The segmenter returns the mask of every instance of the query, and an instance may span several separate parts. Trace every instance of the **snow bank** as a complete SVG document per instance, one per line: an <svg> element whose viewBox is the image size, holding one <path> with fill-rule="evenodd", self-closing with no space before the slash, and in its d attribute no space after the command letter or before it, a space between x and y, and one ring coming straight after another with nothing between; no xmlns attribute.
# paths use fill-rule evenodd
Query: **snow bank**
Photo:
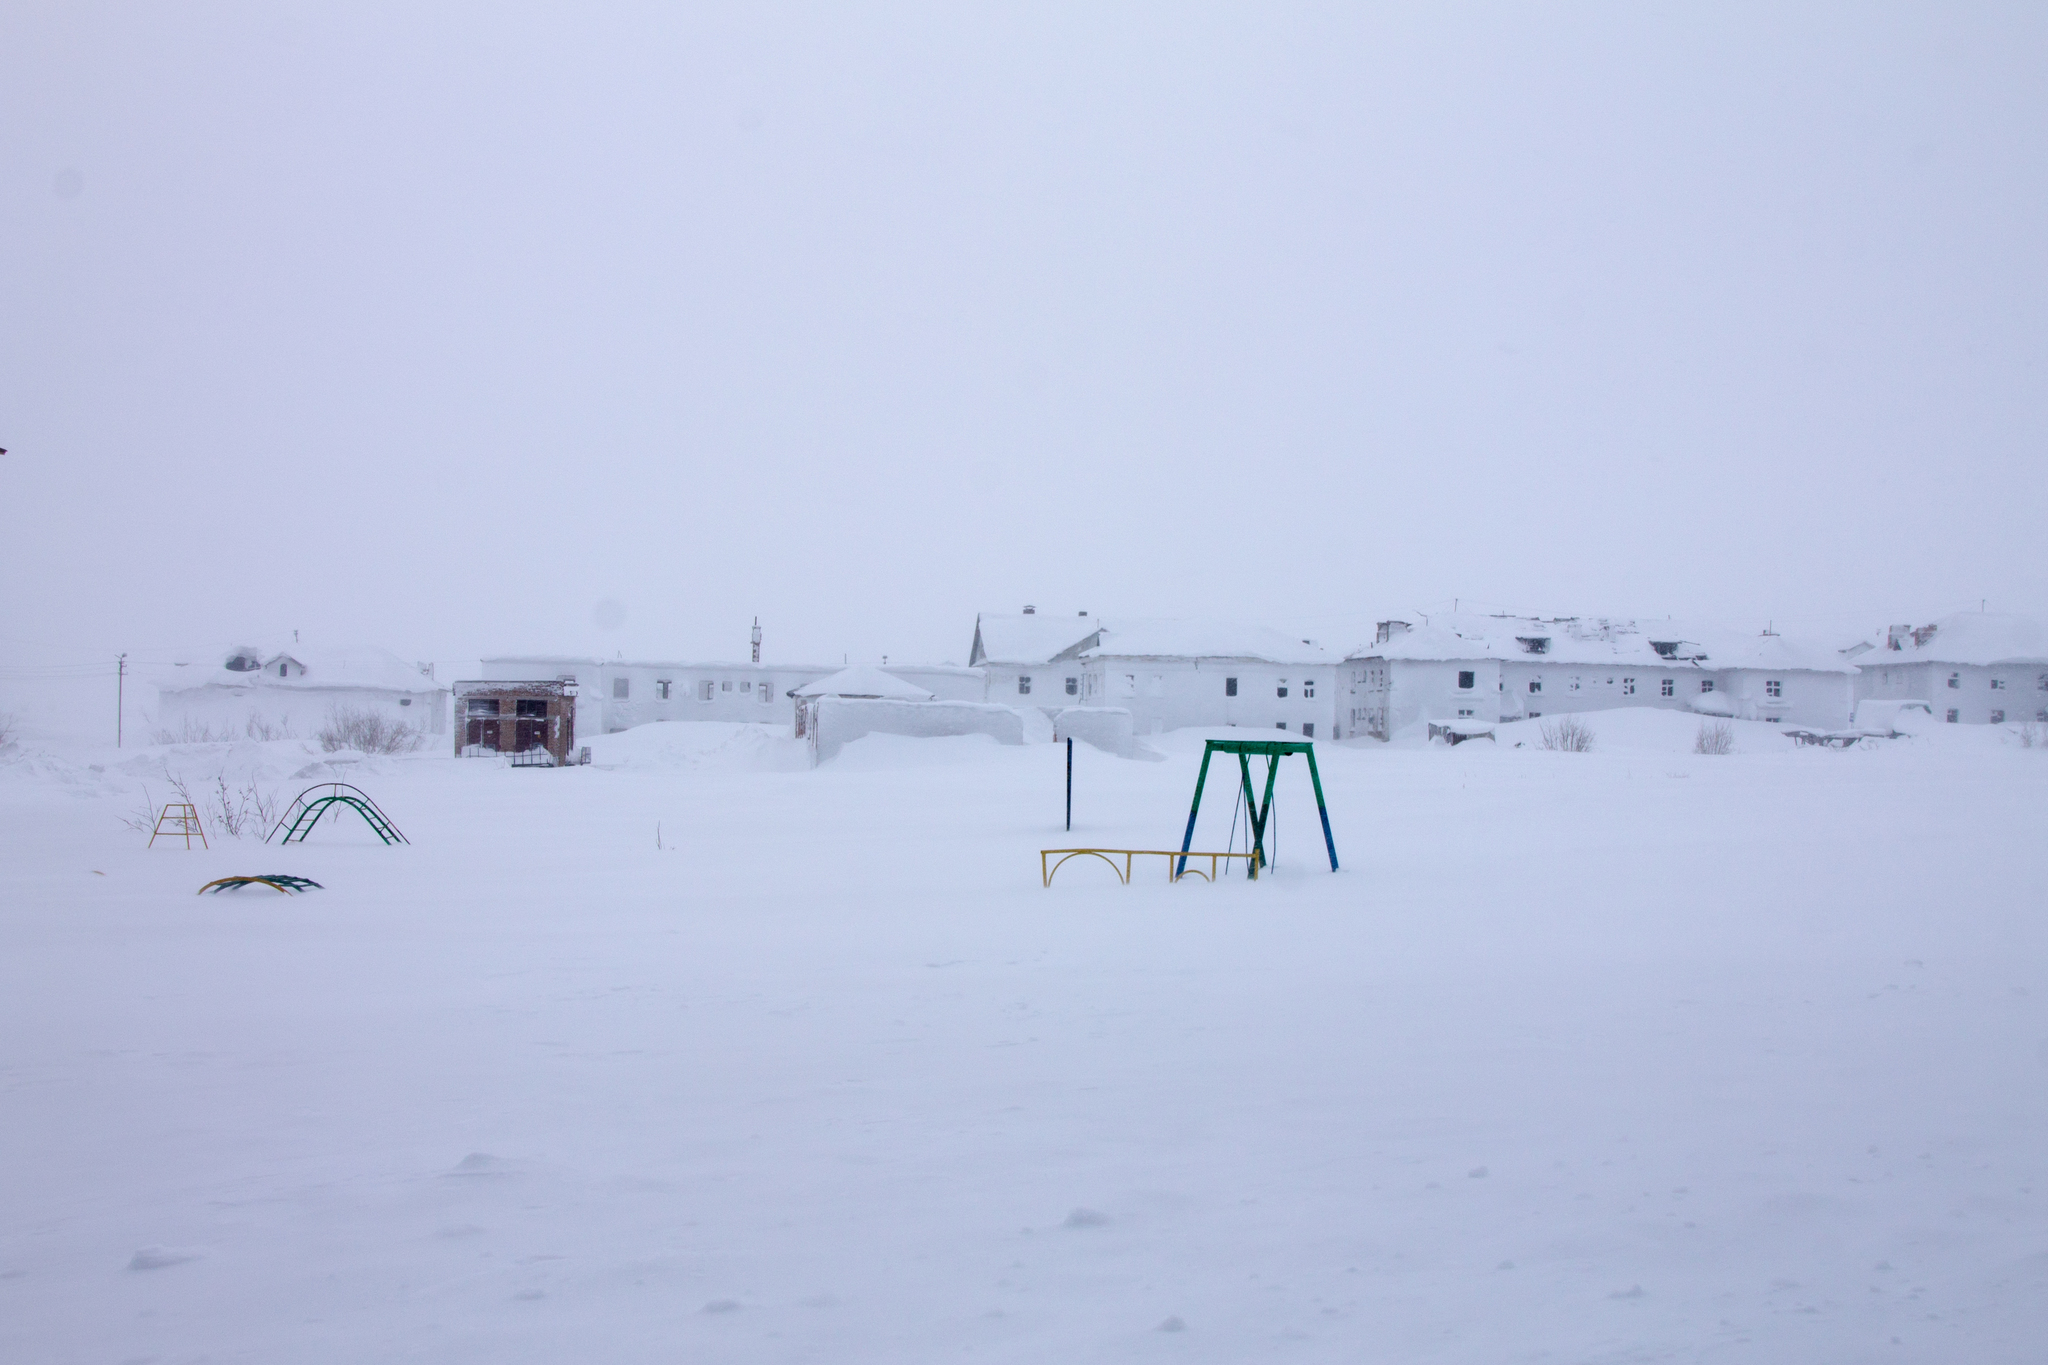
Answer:
<svg viewBox="0 0 2048 1365"><path fill-rule="evenodd" d="M632 770L726 769L764 771L795 771L810 766L805 746L792 738L790 724L701 721L649 723L588 740L594 766Z"/></svg>
<svg viewBox="0 0 2048 1365"><path fill-rule="evenodd" d="M923 738L985 734L1004 744L1020 745L1051 740L1052 725L1040 712L1024 712L998 704L965 702L918 702L827 697L817 701L817 719L809 739L816 762L825 762L837 754L843 746L866 735L878 733Z"/></svg>
<svg viewBox="0 0 2048 1365"><path fill-rule="evenodd" d="M1059 711L1053 719L1054 741L1073 738L1120 757L1135 757L1138 750L1131 713L1125 708L1101 707L1070 707Z"/></svg>

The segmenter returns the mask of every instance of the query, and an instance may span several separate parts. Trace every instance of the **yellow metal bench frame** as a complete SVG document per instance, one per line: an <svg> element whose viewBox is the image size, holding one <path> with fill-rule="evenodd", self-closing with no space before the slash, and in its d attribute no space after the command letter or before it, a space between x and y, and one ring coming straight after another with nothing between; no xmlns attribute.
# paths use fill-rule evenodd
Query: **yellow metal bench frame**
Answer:
<svg viewBox="0 0 2048 1365"><path fill-rule="evenodd" d="M1099 858L1109 864L1125 885L1131 884L1134 858L1138 856L1158 856L1168 859L1167 870L1169 883L1190 875L1214 882L1218 874L1220 861L1231 859L1256 859L1263 865L1263 851L1229 852L1097 848L1041 849L1042 884L1049 888L1053 876L1064 863L1077 857L1088 856ZM1186 860L1203 859L1211 861L1207 872L1186 866ZM1116 858L1123 858L1122 867L1117 866Z"/></svg>

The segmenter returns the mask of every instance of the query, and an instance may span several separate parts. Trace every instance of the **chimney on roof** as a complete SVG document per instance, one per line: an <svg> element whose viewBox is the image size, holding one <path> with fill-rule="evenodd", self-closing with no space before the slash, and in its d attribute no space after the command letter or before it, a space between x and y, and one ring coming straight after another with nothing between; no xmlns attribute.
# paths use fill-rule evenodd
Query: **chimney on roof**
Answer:
<svg viewBox="0 0 2048 1365"><path fill-rule="evenodd" d="M1913 634L1913 629L1910 623L1889 625L1887 632L1886 647L1894 651L1904 651L1904 640Z"/></svg>
<svg viewBox="0 0 2048 1365"><path fill-rule="evenodd" d="M1027 603L1023 608L1023 614L1028 615L1035 614L1035 606Z"/></svg>
<svg viewBox="0 0 2048 1365"><path fill-rule="evenodd" d="M1078 614L1080 617L1084 617L1088 616L1088 612L1085 610L1080 610Z"/></svg>

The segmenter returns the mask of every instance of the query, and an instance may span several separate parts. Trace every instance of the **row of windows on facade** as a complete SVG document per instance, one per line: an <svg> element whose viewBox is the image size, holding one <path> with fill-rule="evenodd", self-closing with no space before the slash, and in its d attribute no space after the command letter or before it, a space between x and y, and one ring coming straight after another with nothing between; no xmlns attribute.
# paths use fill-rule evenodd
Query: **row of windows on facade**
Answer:
<svg viewBox="0 0 2048 1365"><path fill-rule="evenodd" d="M1989 723L1994 724L2002 724L2008 718L2004 709L1992 709L1989 714ZM1946 712L1946 721L1951 724L1959 723L1960 713L1958 708L1949 708ZM2041 723L2048 723L2048 708L2043 708L2036 711L2035 721Z"/></svg>
<svg viewBox="0 0 2048 1365"><path fill-rule="evenodd" d="M503 714L501 699L472 697L467 699L467 715L474 717L498 716ZM545 718L547 714L547 704L545 700L515 699L515 715L520 718Z"/></svg>
<svg viewBox="0 0 2048 1365"><path fill-rule="evenodd" d="M1137 693L1137 674L1121 675L1121 695L1134 697ZM1155 697L1164 695L1164 675L1154 674L1149 677L1148 694ZM1031 695L1033 687L1033 676L1019 674L1017 690L1020 695ZM1063 679L1065 695L1078 695L1081 681L1078 676L1068 676ZM1227 676L1224 680L1224 694L1228 697L1239 696L1239 678ZM1310 678L1301 681L1301 694L1304 699L1314 699L1316 683ZM1290 695L1288 680L1282 679L1276 683L1276 697L1285 698Z"/></svg>
<svg viewBox="0 0 2048 1365"><path fill-rule="evenodd" d="M1989 690L2007 690L2007 679L1994 677L1989 680ZM1951 672L1947 680L1947 686L1952 689L1960 689L1961 685L1960 673ZM2037 676L2037 690L2048 691L2048 672Z"/></svg>
<svg viewBox="0 0 2048 1365"><path fill-rule="evenodd" d="M1765 694L1771 698L1781 698L1783 694L1783 680L1770 679L1765 682ZM1476 684L1475 672L1461 670L1458 675L1458 688L1465 690L1473 689ZM1659 695L1666 697L1676 696L1675 679L1662 677L1659 681ZM1635 695L1637 691L1637 678L1624 676L1620 680L1622 694ZM1527 689L1530 694L1543 693L1543 681L1539 678L1528 681ZM1699 690L1703 694L1715 692L1714 679L1700 679ZM1581 678L1571 677L1567 684L1567 690L1574 691L1582 690ZM1611 686L1615 679L1610 677L1606 683Z"/></svg>
<svg viewBox="0 0 2048 1365"><path fill-rule="evenodd" d="M735 690L734 681L703 679L696 683L696 698L702 702L712 702L720 692L730 693ZM757 687L753 682L742 680L737 685L738 692L757 696L760 702L767 703L773 701L773 691L768 683L763 682ZM612 697L616 700L630 700L630 679L616 676L612 681ZM673 698L674 680L658 679L654 682L655 700L668 701Z"/></svg>

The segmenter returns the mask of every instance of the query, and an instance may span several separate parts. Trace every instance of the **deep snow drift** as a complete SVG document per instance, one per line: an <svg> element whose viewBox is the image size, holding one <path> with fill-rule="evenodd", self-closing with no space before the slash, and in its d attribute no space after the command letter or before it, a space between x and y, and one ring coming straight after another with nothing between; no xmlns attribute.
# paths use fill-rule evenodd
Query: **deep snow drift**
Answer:
<svg viewBox="0 0 2048 1365"><path fill-rule="evenodd" d="M1128 887L1081 863L1039 887L1039 847L1178 844L1201 737L1166 734L1163 764L1076 750L1076 831L1060 830L1062 749L870 736L813 772L785 729L674 724L601 739L589 768L517 771L474 759L326 757L296 744L0 755L0 1360L225 1361L1443 1360L2029 1361L2048 1332L2048 995L2042 903L2048 753L1971 726L1844 752L1796 750L1766 726L1738 726L1734 755L1690 754L1697 716L1593 714L1594 753L1544 753L1520 725L1455 748L1319 746L1343 872L1326 871L1304 772L1283 768L1275 876L1170 886L1157 859ZM187 854L123 827L166 766L197 787L219 773L281 794L337 773L368 788L413 842L389 849L346 820L287 850L232 838ZM232 872L311 875L327 891L193 896L200 882ZM1231 806L1210 796L1196 847L1222 846Z"/></svg>

